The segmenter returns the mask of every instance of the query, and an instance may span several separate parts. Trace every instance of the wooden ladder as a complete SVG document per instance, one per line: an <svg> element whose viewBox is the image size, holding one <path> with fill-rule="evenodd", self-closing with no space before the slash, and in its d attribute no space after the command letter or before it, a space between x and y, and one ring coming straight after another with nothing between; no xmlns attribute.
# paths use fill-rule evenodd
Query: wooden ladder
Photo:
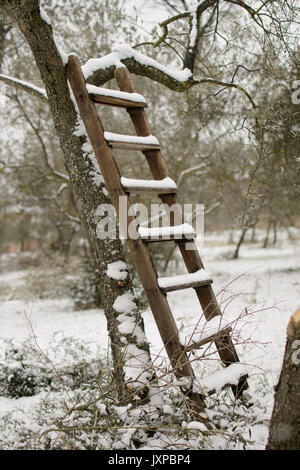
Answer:
<svg viewBox="0 0 300 470"><path fill-rule="evenodd" d="M169 177L166 164L161 154L159 143L153 136L145 113L146 100L135 92L131 75L126 67L115 68L115 76L120 92L97 87L87 84L81 70L80 64L75 56L69 56L67 75L83 121L110 196L119 218L123 216L120 206L120 197L124 196L128 209L130 205L130 193L157 193L163 203L176 208L180 212L177 196L177 185ZM139 234L137 239L128 238L127 241L132 257L173 369L177 377L190 377L193 382L194 374L188 355L192 347L185 348L180 342L178 330L167 299L167 292L191 287L195 290L207 322L217 316L222 315L211 285L213 281L203 276L204 268L194 241L195 234L188 225L183 224L172 228L167 236L164 230L138 228ZM156 241L171 241L178 245L188 273L165 282L164 278L158 277L148 249L148 243ZM121 178L113 153L113 148L141 150L145 156L154 179L148 182ZM104 132L94 103L122 107L128 112L136 132L137 136L125 136ZM214 342L222 363L227 368L239 360L230 335L231 329L227 327L222 330L199 341L194 347L197 348L208 343ZM231 386L235 397L239 398L248 387L246 374L239 377L235 386L230 379L226 386ZM194 404L194 409L203 410L203 396L190 390L186 394ZM133 215L126 214L128 227L132 222L138 224ZM189 241L188 250L185 244ZM174 215L181 217L182 213Z"/></svg>

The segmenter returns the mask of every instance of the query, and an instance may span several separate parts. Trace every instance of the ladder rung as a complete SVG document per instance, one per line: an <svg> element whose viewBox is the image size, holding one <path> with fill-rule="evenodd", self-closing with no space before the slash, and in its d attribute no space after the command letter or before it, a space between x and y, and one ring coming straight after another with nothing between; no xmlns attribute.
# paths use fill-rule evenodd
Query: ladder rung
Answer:
<svg viewBox="0 0 300 470"><path fill-rule="evenodd" d="M242 378L248 378L248 367L240 362L236 362L229 365L221 370L216 372L210 376L203 378L197 380L200 386L200 390L203 389L209 395L219 392L227 387L239 385L238 384ZM195 392L198 388L198 384L195 384Z"/></svg>
<svg viewBox="0 0 300 470"><path fill-rule="evenodd" d="M211 335L203 338L198 341L193 342L189 345L184 347L185 351L189 352L199 348L205 345L206 344L213 342L220 339L225 336L226 336L232 331L232 327L227 327L223 329L214 334Z"/></svg>
<svg viewBox="0 0 300 470"><path fill-rule="evenodd" d="M195 272L177 276L158 278L158 282L161 292L169 292L189 288L193 288L206 286L214 282L210 279L209 279L205 269L201 269Z"/></svg>
<svg viewBox="0 0 300 470"><path fill-rule="evenodd" d="M124 108L140 108L147 107L146 99L141 95L137 93L131 93L123 92L116 90L112 90L95 86L88 84L86 86L89 96L91 100L97 103L119 107Z"/></svg>
<svg viewBox="0 0 300 470"><path fill-rule="evenodd" d="M127 94L128 90L134 92L134 88L127 67L116 67L115 74L119 87L127 92L105 91L86 84L86 79L100 64L96 61L86 67L84 77L79 63L74 55L70 55L66 66L67 74L77 105L109 193L117 210L119 206L119 197L125 195L121 185L119 169L113 156L112 148L139 150L143 151L155 180L166 177L167 167L159 151L160 146L158 141L152 134L143 109L146 104L144 98L131 93ZM204 278L208 276L202 268L202 262L194 243L190 243L190 253L183 243L196 237L196 231L186 223L172 227L154 228L139 227L140 238L128 241L130 246L133 260L139 275L164 344L176 376L194 378L193 368L187 354L182 345L167 297L164 292L194 287L206 319L221 313L211 286L212 280ZM201 385L212 391L231 384L235 396L239 397L248 386L244 378L247 371L237 368L238 357L229 334L228 336L214 337L217 349L222 363L231 366L207 379L201 379L199 393L194 389L185 394L192 401L190 409L194 417L204 407ZM148 249L142 241L160 241L176 239L187 268L192 273L180 276L158 278ZM104 132L94 101L127 108L137 135L133 136ZM165 196L161 193L161 200L171 206L178 203L175 195L171 193ZM216 331L212 328L203 336L198 336L198 348L203 340L209 341ZM133 189L154 189L151 182ZM169 184L166 190L170 190Z"/></svg>
<svg viewBox="0 0 300 470"><path fill-rule="evenodd" d="M156 150L160 149L160 144L155 136L151 135L144 137L125 135L108 132L104 132L104 137L112 147L117 149L138 150L142 151L147 150Z"/></svg>
<svg viewBox="0 0 300 470"><path fill-rule="evenodd" d="M197 235L193 227L186 223L180 225L165 227L139 227L139 233L142 240L149 242L169 241L179 239L179 240L186 239L187 240L196 238Z"/></svg>
<svg viewBox="0 0 300 470"><path fill-rule="evenodd" d="M132 194L145 193L154 193L158 194L169 193L177 193L177 186L175 182L169 177L159 180L147 180L131 179L123 177L121 179L121 183L124 189Z"/></svg>

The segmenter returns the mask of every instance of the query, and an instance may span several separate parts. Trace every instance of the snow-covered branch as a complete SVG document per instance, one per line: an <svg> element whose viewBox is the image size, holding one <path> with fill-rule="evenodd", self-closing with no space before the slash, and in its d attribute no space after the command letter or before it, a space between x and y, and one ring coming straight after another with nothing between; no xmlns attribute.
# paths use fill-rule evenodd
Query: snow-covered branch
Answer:
<svg viewBox="0 0 300 470"><path fill-rule="evenodd" d="M220 206L222 202L221 200L218 200L215 202L210 206L204 209L204 215L208 215L210 214Z"/></svg>
<svg viewBox="0 0 300 470"><path fill-rule="evenodd" d="M85 77L89 83L98 86L102 85L114 78L114 74L115 68L126 66L130 72L138 75L147 77L177 92L182 92L196 85L203 85L222 86L236 89L245 95L254 109L256 107L255 102L247 91L238 84L230 82L226 82L209 78L198 79L194 78L192 72L187 68L180 70L175 70L167 67L161 64L157 61L135 50L128 46L118 46L113 52L101 58L93 58L88 60L82 68Z"/></svg>
<svg viewBox="0 0 300 470"><path fill-rule="evenodd" d="M10 86L20 89L45 101L48 101L47 96L45 89L36 86L28 82L9 76L1 74L0 75L0 81L1 81Z"/></svg>
<svg viewBox="0 0 300 470"><path fill-rule="evenodd" d="M110 70L111 67L124 67L124 61L131 59L137 64L144 67L144 70L155 71L164 75L167 79L182 83L186 82L193 77L190 70L186 69L182 70L173 70L161 64L157 61L145 55L126 45L116 46L113 52L101 58L89 59L85 65L81 68L86 79L90 78L89 82L92 81L94 72L104 72Z"/></svg>
<svg viewBox="0 0 300 470"><path fill-rule="evenodd" d="M196 165L194 166L186 169L181 172L178 178L177 184L178 188L182 183L182 182L186 177L192 173L199 172L197 171L201 170L206 167L206 163L202 163L198 165Z"/></svg>

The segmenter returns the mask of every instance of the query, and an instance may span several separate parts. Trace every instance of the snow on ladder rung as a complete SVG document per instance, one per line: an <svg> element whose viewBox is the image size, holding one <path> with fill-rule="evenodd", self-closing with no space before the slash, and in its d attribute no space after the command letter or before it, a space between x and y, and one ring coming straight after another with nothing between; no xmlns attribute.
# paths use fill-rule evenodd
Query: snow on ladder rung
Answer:
<svg viewBox="0 0 300 470"><path fill-rule="evenodd" d="M140 236L143 240L148 242L167 241L179 239L180 240L185 239L190 240L196 238L197 234L193 228L193 227L186 223L174 226L158 227L139 227L139 232Z"/></svg>
<svg viewBox="0 0 300 470"><path fill-rule="evenodd" d="M174 180L173 181L170 177L166 177L160 180L148 180L132 179L121 177L121 183L124 189L129 192L133 194L144 193L154 193L158 194L169 193L177 193L177 186Z"/></svg>
<svg viewBox="0 0 300 470"><path fill-rule="evenodd" d="M167 277L159 277L158 282L161 292L169 292L189 288L194 288L199 287L206 286L214 282L208 278L208 274L203 268L193 273L190 273L182 275Z"/></svg>
<svg viewBox="0 0 300 470"><path fill-rule="evenodd" d="M217 315L212 318L204 323L199 321L195 324L192 324L188 326L181 326L179 331L180 341L186 352L199 348L204 345L217 340L221 340L226 336L232 331L232 322L228 322L223 315Z"/></svg>
<svg viewBox="0 0 300 470"><path fill-rule="evenodd" d="M108 132L104 132L104 137L112 147L117 149L138 150L142 151L147 150L156 150L160 149L160 144L155 136L151 135L145 137L126 135Z"/></svg>
<svg viewBox="0 0 300 470"><path fill-rule="evenodd" d="M93 85L87 84L86 86L89 96L91 100L97 103L119 107L124 108L139 108L148 107L145 98L141 95L137 93L130 93L98 87Z"/></svg>
<svg viewBox="0 0 300 470"><path fill-rule="evenodd" d="M216 393L218 393L222 390L228 387L238 385L241 379L248 377L248 366L239 362L235 362L224 368L207 377L197 379L194 384L193 391L197 393L202 393L210 395Z"/></svg>
<svg viewBox="0 0 300 470"><path fill-rule="evenodd" d="M220 330L216 333L212 334L209 336L205 336L197 341L194 341L190 344L184 347L185 351L188 352L195 350L209 343L211 343L217 340L221 340L223 336L224 337L226 336L232 331L232 327L228 327L221 330Z"/></svg>

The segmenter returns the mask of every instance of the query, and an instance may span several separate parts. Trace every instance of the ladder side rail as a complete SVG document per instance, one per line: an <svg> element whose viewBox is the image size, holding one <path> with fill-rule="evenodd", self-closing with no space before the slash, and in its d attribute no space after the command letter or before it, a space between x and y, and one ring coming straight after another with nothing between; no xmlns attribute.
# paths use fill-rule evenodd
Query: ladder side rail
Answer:
<svg viewBox="0 0 300 470"><path fill-rule="evenodd" d="M194 288L207 321L214 317L222 314L211 285ZM176 241L186 266L189 272L195 272L204 266L198 251L194 242L189 242L189 249L186 250L184 241ZM163 158L160 150L143 151L154 178L159 179L165 178L169 175L166 163ZM229 334L220 340L216 340L215 344L222 362L226 366L235 362L239 362L239 359ZM127 110L132 122L138 136L146 136L152 134L144 109L133 108ZM115 76L120 90L131 93L135 92L134 86L131 75L126 67L115 69ZM176 194L162 195L160 197L162 201L170 206L174 204L179 205L179 201ZM243 377L242 382L231 388L236 396L239 389L243 391L249 386Z"/></svg>
<svg viewBox="0 0 300 470"><path fill-rule="evenodd" d="M187 355L183 349L179 339L178 330L165 295L160 290L157 280L157 276L147 248L140 238L134 240L128 237L127 241L135 265L146 293L151 309L175 374L179 377L185 376L193 378L194 374ZM127 207L130 207L129 199L122 187L120 180L119 170L113 157L112 151L105 141L103 130L95 105L90 99L87 92L85 80L83 76L79 62L75 56L70 56L67 68L68 78L82 118L84 122L93 149L109 193L119 216L119 196L123 196L127 198ZM128 224L137 219L127 214L128 220Z"/></svg>

